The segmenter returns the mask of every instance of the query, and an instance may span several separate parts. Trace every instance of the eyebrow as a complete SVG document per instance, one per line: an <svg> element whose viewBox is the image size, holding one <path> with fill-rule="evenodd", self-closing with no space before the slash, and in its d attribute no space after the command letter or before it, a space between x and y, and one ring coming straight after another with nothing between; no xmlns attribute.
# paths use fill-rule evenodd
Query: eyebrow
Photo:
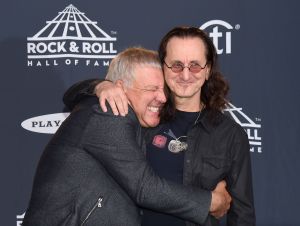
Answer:
<svg viewBox="0 0 300 226"><path fill-rule="evenodd" d="M202 63L198 60L193 60L189 62L189 64L198 63L196 64L200 64ZM178 60L171 61L171 64L174 64L179 63L184 65L184 63Z"/></svg>

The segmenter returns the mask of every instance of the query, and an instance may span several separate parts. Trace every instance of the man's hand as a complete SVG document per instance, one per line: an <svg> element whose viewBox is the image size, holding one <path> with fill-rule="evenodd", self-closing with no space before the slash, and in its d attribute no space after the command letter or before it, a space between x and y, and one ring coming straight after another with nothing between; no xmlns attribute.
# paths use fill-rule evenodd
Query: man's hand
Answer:
<svg viewBox="0 0 300 226"><path fill-rule="evenodd" d="M222 181L218 183L214 191L212 191L212 199L210 209L210 214L215 217L218 218L220 218L226 214L230 207L231 197L227 191L226 188L226 182L224 181Z"/></svg>
<svg viewBox="0 0 300 226"><path fill-rule="evenodd" d="M98 84L95 88L95 93L99 99L100 106L104 112L107 112L107 108L105 102L107 101L109 104L112 110L114 115L119 115L124 116L129 113L128 112L128 100L126 96L125 92L123 88L123 81L119 80L114 83L113 83L109 81L105 81Z"/></svg>

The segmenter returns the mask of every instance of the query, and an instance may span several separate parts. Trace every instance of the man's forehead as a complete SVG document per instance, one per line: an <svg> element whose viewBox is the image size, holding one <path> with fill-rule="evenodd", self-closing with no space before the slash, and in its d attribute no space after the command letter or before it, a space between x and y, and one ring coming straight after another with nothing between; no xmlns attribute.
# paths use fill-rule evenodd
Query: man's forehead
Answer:
<svg viewBox="0 0 300 226"><path fill-rule="evenodd" d="M166 52L166 57L171 60L178 61L187 61L185 60L192 61L200 61L205 59L205 46L203 42L200 38L196 37L181 38L176 37L172 38L171 38L167 45Z"/></svg>
<svg viewBox="0 0 300 226"><path fill-rule="evenodd" d="M184 38L176 37L172 37L167 44L166 49L168 51L166 52L175 50L178 51L186 49L190 49L205 50L205 45L202 39L201 39L197 37L188 37Z"/></svg>
<svg viewBox="0 0 300 226"><path fill-rule="evenodd" d="M147 66L141 65L143 66L136 66L135 73L135 79L133 80L133 84L137 84L145 86L160 86L163 81L164 81L163 77L163 73L161 69L157 67L153 66Z"/></svg>
<svg viewBox="0 0 300 226"><path fill-rule="evenodd" d="M134 72L136 80L137 79L144 79L146 77L153 77L161 74L162 76L162 69L157 66L149 65L137 65L135 68Z"/></svg>

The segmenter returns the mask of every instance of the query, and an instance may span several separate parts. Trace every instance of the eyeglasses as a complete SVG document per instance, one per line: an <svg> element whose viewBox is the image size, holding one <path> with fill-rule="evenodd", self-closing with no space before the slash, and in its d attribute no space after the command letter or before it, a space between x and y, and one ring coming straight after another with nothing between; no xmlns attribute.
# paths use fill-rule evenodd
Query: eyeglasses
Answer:
<svg viewBox="0 0 300 226"><path fill-rule="evenodd" d="M175 73L179 73L183 71L185 69L183 68L188 68L190 72L194 73L198 73L199 72L207 66L207 62L203 67L199 64L197 63L191 63L190 65L186 66L184 64L180 63L174 63L174 64L170 66L164 61L164 64Z"/></svg>

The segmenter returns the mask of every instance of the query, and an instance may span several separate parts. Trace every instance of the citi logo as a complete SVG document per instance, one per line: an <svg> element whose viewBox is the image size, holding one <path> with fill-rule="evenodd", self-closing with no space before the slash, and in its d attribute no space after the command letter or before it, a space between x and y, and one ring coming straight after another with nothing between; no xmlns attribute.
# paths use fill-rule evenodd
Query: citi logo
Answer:
<svg viewBox="0 0 300 226"><path fill-rule="evenodd" d="M210 20L202 25L200 28L202 30L206 30L211 38L215 46L218 55L219 54L223 54L223 53L227 54L231 54L232 50L232 45L231 31L233 28L233 26L226 22L222 20ZM240 29L240 25L238 23L235 27L236 30Z"/></svg>
<svg viewBox="0 0 300 226"><path fill-rule="evenodd" d="M243 112L242 113L242 108L238 108L233 105L234 104L229 103L224 111L229 113L232 118L239 124L243 127L246 132L248 136L250 147L250 151L253 152L262 153L262 139L259 134L260 128L261 128L261 124L255 122ZM257 122L261 122L261 119L256 119Z"/></svg>
<svg viewBox="0 0 300 226"><path fill-rule="evenodd" d="M66 65L76 65L80 64L96 66L109 66L109 59L114 58L117 53L114 44L117 39L107 34L104 30L97 26L97 22L91 20L81 11L71 4L63 10L51 21L47 21L45 26L33 36L27 38L27 66L56 66L62 63Z"/></svg>
<svg viewBox="0 0 300 226"><path fill-rule="evenodd" d="M69 115L71 113L65 112L67 113L59 113L44 115L31 118L28 119L22 122L21 125L26 130L38 133L53 134L55 133L62 123Z"/></svg>

